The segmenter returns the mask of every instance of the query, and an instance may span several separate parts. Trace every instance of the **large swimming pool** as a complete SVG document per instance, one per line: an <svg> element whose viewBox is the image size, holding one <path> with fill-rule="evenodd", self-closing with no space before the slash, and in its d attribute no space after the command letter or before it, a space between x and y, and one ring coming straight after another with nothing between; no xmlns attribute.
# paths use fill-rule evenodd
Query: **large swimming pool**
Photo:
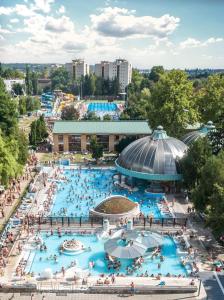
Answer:
<svg viewBox="0 0 224 300"><path fill-rule="evenodd" d="M98 102L94 103L95 102L88 104L88 111L99 112L99 111L108 112L112 112L117 110L117 104L113 103L109 103L101 102L103 103Z"/></svg>
<svg viewBox="0 0 224 300"><path fill-rule="evenodd" d="M152 198L144 192L146 186L142 185L138 186L139 190L134 192L130 192L114 185L112 176L116 174L116 169L84 169L80 170L76 169L68 169L63 171L64 172L63 176L67 178L67 182L58 183L58 187L50 214L53 216L72 216L77 217L89 215L89 209L94 207L97 205L108 196L112 194L123 195L140 204L141 211L146 215L152 215L156 218L160 218L166 216L161 214L158 204L160 200L159 198Z"/></svg>
<svg viewBox="0 0 224 300"><path fill-rule="evenodd" d="M67 268L75 261L77 267L84 270L89 269L91 275L118 273L126 274L126 268L132 264L133 260L129 259L120 259L121 263L120 269L116 271L112 269L108 270L105 258L104 244L106 240L99 240L96 235L80 235L76 233L70 234L62 234L61 238L55 233L52 237L43 232L40 236L47 247L47 251L40 251L39 249L33 250L30 255L32 258L32 262L27 265L26 272L34 272L36 275L47 268L51 268L53 272L60 272L62 267ZM164 258L164 262L160 262L160 258L158 257L151 258L151 253L149 252L141 268L135 271L131 276L136 276L146 272L147 271L149 275L161 273L163 275L169 273L172 275L187 275L187 270L181 263L177 251L176 245L171 237L165 236L163 240L163 245L161 250L161 254ZM90 250L78 254L72 255L60 254L59 249L64 240L70 240L75 239L81 241L86 248ZM89 262L93 261L96 265L90 271L89 266ZM55 254L57 257L56 261L52 258ZM157 268L159 263L161 263L161 267Z"/></svg>

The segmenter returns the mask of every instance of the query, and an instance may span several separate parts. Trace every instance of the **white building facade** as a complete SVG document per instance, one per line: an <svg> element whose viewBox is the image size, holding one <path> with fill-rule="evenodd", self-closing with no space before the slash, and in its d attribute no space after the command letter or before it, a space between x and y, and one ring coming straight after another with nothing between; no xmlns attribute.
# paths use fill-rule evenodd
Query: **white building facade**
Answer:
<svg viewBox="0 0 224 300"><path fill-rule="evenodd" d="M127 60L123 59L117 59L117 60L113 62L103 61L101 63L95 64L95 75L102 78L107 79L114 80L112 79L118 78L120 86L122 92L124 92L127 85L131 82L132 74L132 66Z"/></svg>
<svg viewBox="0 0 224 300"><path fill-rule="evenodd" d="M13 91L12 90L13 85L18 83L24 86L25 84L25 79L5 79L3 80L7 91L9 92Z"/></svg>
<svg viewBox="0 0 224 300"><path fill-rule="evenodd" d="M84 61L86 60L80 59L76 59L71 62L72 63L67 63L65 64L65 68L69 73L72 79L73 78L74 80L78 80L80 79L84 76L89 74L89 65Z"/></svg>

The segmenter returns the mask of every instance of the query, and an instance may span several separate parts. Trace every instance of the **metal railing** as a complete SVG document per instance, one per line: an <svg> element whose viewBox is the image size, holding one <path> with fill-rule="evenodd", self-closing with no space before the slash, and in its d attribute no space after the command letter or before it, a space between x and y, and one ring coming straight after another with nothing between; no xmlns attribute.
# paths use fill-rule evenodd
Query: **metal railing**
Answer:
<svg viewBox="0 0 224 300"><path fill-rule="evenodd" d="M85 217L62 217L49 216L45 217L26 217L22 220L22 224L30 226L39 225L47 225L51 227L56 226L68 227L72 226L79 227L84 227L88 226L91 227L102 226L104 218L87 216ZM148 218L143 217L139 218L133 218L132 221L134 227L142 227L147 228L155 226L166 227L187 226L188 218L172 218L174 217L166 218ZM114 224L122 226L127 223L123 220L119 220L115 221L109 220L110 224Z"/></svg>

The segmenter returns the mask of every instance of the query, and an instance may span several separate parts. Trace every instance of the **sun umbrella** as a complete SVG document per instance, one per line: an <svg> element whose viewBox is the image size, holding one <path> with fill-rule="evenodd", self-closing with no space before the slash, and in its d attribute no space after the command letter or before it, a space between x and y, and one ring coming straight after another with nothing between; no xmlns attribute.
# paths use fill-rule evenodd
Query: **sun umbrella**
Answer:
<svg viewBox="0 0 224 300"><path fill-rule="evenodd" d="M136 241L132 241L130 240L126 242L124 241L120 238L109 239L104 245L104 248L105 252L112 256L123 259L131 259L142 256L146 252L147 248L147 247L140 243Z"/></svg>
<svg viewBox="0 0 224 300"><path fill-rule="evenodd" d="M149 233L145 234L141 234L137 237L136 241L140 242L148 248L154 248L162 245L163 243L163 237L161 235L154 233Z"/></svg>
<svg viewBox="0 0 224 300"><path fill-rule="evenodd" d="M152 232L144 232L131 231L124 233L124 235L127 239L131 239L142 244L148 248L154 248L159 246L163 244L163 237L159 234Z"/></svg>

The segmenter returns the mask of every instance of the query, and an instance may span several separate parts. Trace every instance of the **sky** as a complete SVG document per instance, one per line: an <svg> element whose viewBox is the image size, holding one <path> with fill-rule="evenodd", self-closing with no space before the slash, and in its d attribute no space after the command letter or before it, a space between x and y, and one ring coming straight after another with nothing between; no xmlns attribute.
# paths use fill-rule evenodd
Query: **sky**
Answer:
<svg viewBox="0 0 224 300"><path fill-rule="evenodd" d="M224 0L0 0L0 61L6 63L64 63L76 58L84 58L88 63L93 64L102 60L113 60L117 58L127 58L134 67L147 69L155 65L163 65L166 69L177 68L224 68Z"/></svg>

